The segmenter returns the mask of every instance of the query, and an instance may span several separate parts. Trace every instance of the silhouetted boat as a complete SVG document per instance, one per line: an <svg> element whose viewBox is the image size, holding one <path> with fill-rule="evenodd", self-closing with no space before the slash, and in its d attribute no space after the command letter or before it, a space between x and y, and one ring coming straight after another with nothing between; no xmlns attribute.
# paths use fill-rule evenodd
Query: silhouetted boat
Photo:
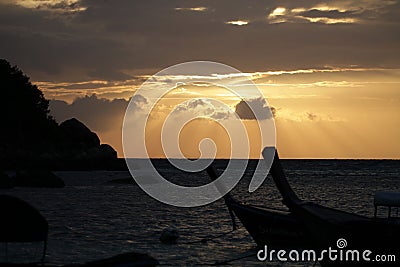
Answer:
<svg viewBox="0 0 400 267"><path fill-rule="evenodd" d="M302 248L309 247L305 234L304 227L301 222L297 219L289 212L284 210L260 207L247 204L241 203L235 199L228 193L223 197L231 215L233 216L232 211L247 230L259 247L262 247L267 244L279 249L282 248ZM207 168L207 172L213 181L219 177L219 176L215 168L211 165ZM232 217L234 228L236 228L234 217Z"/></svg>
<svg viewBox="0 0 400 267"><path fill-rule="evenodd" d="M282 197L282 201L290 210L286 212L239 203L229 193L224 196L225 202L232 216L236 215L253 238L258 246L268 245L271 249L294 248L299 250L306 249L312 249L319 253L324 250L333 249L353 250L357 249L361 254L365 249L373 252L372 256L378 255L395 256L395 259L399 260L400 236L400 220L396 218L371 218L331 208L314 203L301 200L292 189L287 180L279 160L278 154L275 148L265 148L263 152L264 156L272 154L268 149L274 149L275 154L270 173ZM355 266L376 265L375 261L345 261L341 260L332 261L326 257L320 263L324 266ZM207 168L208 175L214 180L219 177L215 169L212 165ZM397 262L384 262L388 264L397 266ZM344 241L339 248L339 240Z"/></svg>
<svg viewBox="0 0 400 267"><path fill-rule="evenodd" d="M313 248L320 251L332 247L338 249L337 242L339 239L347 241L341 249L356 249L360 251L369 250L376 254L395 255L398 261L400 242L400 223L398 219L394 218L385 219L381 218L371 218L339 210L323 206L315 203L303 201L295 194L287 180L282 167L279 161L279 157L276 150L275 155L270 171L270 173L283 199L283 202L297 219L300 223L304 225L306 233L309 237L312 243ZM324 265L337 265L344 266L343 261L339 264L336 262L324 262ZM271 153L267 150L276 148L265 148L263 152L265 156ZM363 266L368 262L362 261L357 263ZM355 262L346 262L347 265L358 264ZM369 263L374 265L374 261ZM392 262L391 264L397 264Z"/></svg>

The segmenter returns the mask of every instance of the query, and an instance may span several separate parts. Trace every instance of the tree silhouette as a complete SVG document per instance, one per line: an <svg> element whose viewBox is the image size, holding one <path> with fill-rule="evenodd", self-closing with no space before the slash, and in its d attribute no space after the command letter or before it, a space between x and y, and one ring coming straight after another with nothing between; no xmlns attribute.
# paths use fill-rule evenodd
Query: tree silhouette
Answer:
<svg viewBox="0 0 400 267"><path fill-rule="evenodd" d="M0 136L0 169L47 168L83 168L100 166L104 168L108 164L114 164L118 154L109 146L100 144L98 136L76 119L70 119L58 125L50 114L49 103L37 86L32 84L29 79L17 66L13 66L6 60L0 58L0 121L1 125Z"/></svg>
<svg viewBox="0 0 400 267"><path fill-rule="evenodd" d="M16 150L46 150L54 139L54 134L57 130L57 124L54 119L50 116L49 103L37 86L32 84L29 79L17 66L13 66L6 60L0 58L0 89L1 93L0 114L0 118L2 126L0 133L0 149L7 153Z"/></svg>

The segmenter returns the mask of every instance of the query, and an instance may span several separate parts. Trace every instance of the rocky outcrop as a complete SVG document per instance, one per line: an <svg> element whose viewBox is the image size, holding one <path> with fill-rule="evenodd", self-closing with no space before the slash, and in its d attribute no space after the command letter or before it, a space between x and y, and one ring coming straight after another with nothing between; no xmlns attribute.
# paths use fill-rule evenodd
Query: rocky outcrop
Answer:
<svg viewBox="0 0 400 267"><path fill-rule="evenodd" d="M100 156L101 157L108 159L113 159L117 158L117 153L114 149L114 148L107 144L101 144L99 148Z"/></svg>
<svg viewBox="0 0 400 267"><path fill-rule="evenodd" d="M0 106L0 119L2 126L0 133L0 170L52 169L73 169L77 166L86 166L91 169L96 168L108 168L108 164L112 164L117 159L115 151L109 145L101 145L99 137L81 122L74 118L64 121L59 125L54 118L50 115L49 102L37 86L31 83L28 78L17 66L13 66L6 60L0 58L0 86L3 100Z"/></svg>
<svg viewBox="0 0 400 267"><path fill-rule="evenodd" d="M0 145L0 169L36 170L40 169L49 170L69 170L73 169L78 170L107 169L111 169L122 164L118 163L117 153L109 144L101 144L99 137L80 121L75 118L72 118L61 123L50 140L36 149L20 148L10 149L3 153Z"/></svg>
<svg viewBox="0 0 400 267"><path fill-rule="evenodd" d="M59 127L63 134L66 140L65 141L70 145L75 148L85 148L100 147L100 140L96 133L93 132L81 122L75 118L70 119L65 121L60 124Z"/></svg>
<svg viewBox="0 0 400 267"><path fill-rule="evenodd" d="M117 153L109 144L101 144L99 137L81 122L75 118L72 118L61 123L59 127L63 138L60 140L62 149L61 151L57 151L58 164L62 163L71 167L68 168L83 169L113 168L117 160Z"/></svg>

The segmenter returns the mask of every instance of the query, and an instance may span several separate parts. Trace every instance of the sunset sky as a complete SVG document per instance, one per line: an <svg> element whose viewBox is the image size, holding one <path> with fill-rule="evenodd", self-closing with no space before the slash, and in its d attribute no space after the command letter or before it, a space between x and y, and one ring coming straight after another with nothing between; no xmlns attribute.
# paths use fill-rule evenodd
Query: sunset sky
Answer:
<svg viewBox="0 0 400 267"><path fill-rule="evenodd" d="M400 1L392 0L282 0L278 1L242 0L199 0L119 1L83 0L0 0L0 56L19 66L51 101L50 108L58 122L74 116L100 135L102 142L111 144L122 158L121 129L124 114L129 100L146 79L166 67L187 61L206 60L227 64L243 72L243 76L255 83L274 110L277 145L282 158L400 158ZM196 155L198 140L207 136L204 125L195 129L186 128L181 137L183 154L191 156ZM166 99L164 105L159 105L158 123L162 122L174 101ZM217 98L227 103L233 112L241 101L220 93ZM204 87L196 89L199 95L214 95L217 90ZM186 102L186 110L205 107L204 102ZM153 156L163 156L158 146L151 151ZM146 99L134 98L138 106L145 104ZM190 99L187 90L180 99ZM223 115L216 109L212 109L212 115ZM215 133L221 130L218 126L211 126ZM245 120L251 129L254 120ZM219 156L226 157L226 153L221 149Z"/></svg>

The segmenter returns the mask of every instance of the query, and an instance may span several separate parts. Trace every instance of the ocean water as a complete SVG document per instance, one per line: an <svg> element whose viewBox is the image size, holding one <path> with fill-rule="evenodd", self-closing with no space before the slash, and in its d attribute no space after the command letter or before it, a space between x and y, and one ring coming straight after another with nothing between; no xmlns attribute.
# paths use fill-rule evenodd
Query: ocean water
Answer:
<svg viewBox="0 0 400 267"><path fill-rule="evenodd" d="M185 266L208 265L231 260L230 264L234 266L312 266L312 263L273 263L258 262L256 255L240 260L232 260L241 256L255 252L255 245L251 238L243 227L234 232L221 236L232 229L231 219L222 199L204 207L191 208L181 208L168 206L151 198L136 185L133 180L129 183L109 183L113 179L130 178L128 171L67 171L55 173L64 179L67 187L58 189L28 188L0 189L0 194L8 194L20 197L38 209L49 221L49 240L46 261L51 264L62 264L81 263L133 251L147 253L159 260L162 265L174 265ZM400 161L377 160L284 160L282 162L290 183L300 197L328 206L368 216L373 216L373 194L377 191L400 191ZM248 193L247 189L255 162L251 162L245 176L231 193L237 198L248 203L272 207L283 207L280 196L271 178L266 179L263 185L253 193ZM189 175L176 170L164 161L155 161L156 166L169 180L185 185L196 185L209 183L209 179L205 172ZM20 262L36 260L40 260L41 244L8 244L7 251L8 260ZM178 244L170 245L160 243L159 238L163 229L174 227L180 234ZM0 243L0 261L5 260L5 245ZM216 166L222 171L226 162L219 161ZM379 209L379 216L385 216L387 210ZM205 238L212 239L205 243L200 241Z"/></svg>

